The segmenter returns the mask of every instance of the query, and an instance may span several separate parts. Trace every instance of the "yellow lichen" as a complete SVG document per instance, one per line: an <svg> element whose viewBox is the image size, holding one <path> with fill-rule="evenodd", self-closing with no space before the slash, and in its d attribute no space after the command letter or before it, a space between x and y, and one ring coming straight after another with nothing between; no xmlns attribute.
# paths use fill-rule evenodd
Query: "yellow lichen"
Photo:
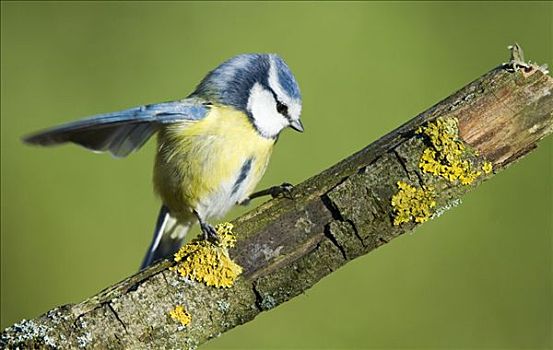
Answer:
<svg viewBox="0 0 553 350"><path fill-rule="evenodd" d="M192 317L182 305L177 305L174 309L169 311L169 314L173 320L180 322L183 326L187 326L191 323Z"/></svg>
<svg viewBox="0 0 553 350"><path fill-rule="evenodd" d="M466 158L467 152L465 145L459 138L458 133L457 118L445 118L439 117L435 122L431 122L424 126L418 128L416 132L420 134L424 134L429 140L432 145L424 150L419 162L419 166L423 172L442 177L452 182L458 181L464 185L468 185L474 182L482 173L473 169L472 163Z"/></svg>
<svg viewBox="0 0 553 350"><path fill-rule="evenodd" d="M232 234L233 225L229 223L223 223L215 227L220 241L216 244L204 239L196 239L185 245L175 254L174 259L178 264L171 269L175 270L183 276L206 284L207 286L224 287L231 287L236 279L242 272L242 268L238 265L229 257L228 248L234 247L237 238Z"/></svg>
<svg viewBox="0 0 553 350"><path fill-rule="evenodd" d="M485 174L487 174L491 173L493 169L492 164L491 162L487 161L485 162L484 162L482 166L482 170L483 170Z"/></svg>
<svg viewBox="0 0 553 350"><path fill-rule="evenodd" d="M436 207L435 196L433 189L428 187L417 188L399 180L397 183L399 190L396 194L392 196L391 202L395 215L393 224L397 226L402 223L406 223L412 220L418 223L422 223L426 221L431 217L434 207Z"/></svg>

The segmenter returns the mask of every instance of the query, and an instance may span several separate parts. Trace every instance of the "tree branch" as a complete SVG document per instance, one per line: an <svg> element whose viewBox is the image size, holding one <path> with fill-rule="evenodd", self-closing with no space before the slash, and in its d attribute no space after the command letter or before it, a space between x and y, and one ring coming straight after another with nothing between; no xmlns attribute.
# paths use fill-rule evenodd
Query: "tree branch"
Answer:
<svg viewBox="0 0 553 350"><path fill-rule="evenodd" d="M295 187L290 198L273 199L234 221L237 245L229 253L244 271L231 288L214 288L182 277L170 268L175 262L163 261L121 282L78 304L61 306L33 320L23 321L4 330L0 342L1 348L75 348L79 347L108 349L131 348L194 348L236 326L252 320L256 315L296 296L312 286L322 278L358 256L365 254L419 225L412 220L427 220L424 214L408 213L406 221L398 222L398 206L392 206L392 197L405 195L398 187L398 181L405 182L409 188L431 194L426 208L436 217L453 206L461 196L534 149L538 141L553 131L553 80L544 69L532 64L526 68L518 63L496 68L362 150ZM430 127L440 121L450 126L459 138L454 144L462 150L461 158L452 162L447 149L440 150L441 134L433 142ZM178 305L183 305L192 319L185 328L168 314ZM445 178L467 164L473 179ZM421 165L425 152L433 153L439 163L437 171L431 160L426 166ZM408 208L426 204L415 195L407 204Z"/></svg>

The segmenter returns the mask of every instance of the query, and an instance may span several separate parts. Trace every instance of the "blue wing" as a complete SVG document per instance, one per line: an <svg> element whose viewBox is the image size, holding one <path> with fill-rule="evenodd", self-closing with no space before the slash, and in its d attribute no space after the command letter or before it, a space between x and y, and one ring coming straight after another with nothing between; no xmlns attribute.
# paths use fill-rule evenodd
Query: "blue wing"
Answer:
<svg viewBox="0 0 553 350"><path fill-rule="evenodd" d="M205 118L210 107L203 101L195 98L191 98L178 101L147 105L112 113L97 115L78 121L72 122L25 137L24 142L37 145L48 146L71 142L95 151L103 152L107 151L117 157L124 157L141 147L162 125L186 121L195 121Z"/></svg>

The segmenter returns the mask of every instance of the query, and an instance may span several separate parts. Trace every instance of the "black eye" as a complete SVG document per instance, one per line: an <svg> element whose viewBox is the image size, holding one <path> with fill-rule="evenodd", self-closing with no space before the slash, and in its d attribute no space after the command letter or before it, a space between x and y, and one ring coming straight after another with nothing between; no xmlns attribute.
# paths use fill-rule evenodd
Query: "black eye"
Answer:
<svg viewBox="0 0 553 350"><path fill-rule="evenodd" d="M288 107L284 104L277 100L276 103L277 103L276 106L277 112L287 117L288 115Z"/></svg>

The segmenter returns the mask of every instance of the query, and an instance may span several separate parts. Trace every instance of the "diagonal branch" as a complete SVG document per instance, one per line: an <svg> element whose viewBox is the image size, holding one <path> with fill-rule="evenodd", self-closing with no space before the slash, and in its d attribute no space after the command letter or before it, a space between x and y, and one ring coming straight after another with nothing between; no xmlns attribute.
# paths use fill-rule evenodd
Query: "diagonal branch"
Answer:
<svg viewBox="0 0 553 350"><path fill-rule="evenodd" d="M525 66L518 63L497 67L367 147L294 188L291 197L272 200L237 219L234 227L239 242L229 253L244 270L231 288L220 289L182 278L170 268L174 262L163 261L121 282L78 304L61 306L33 320L22 322L6 329L1 335L1 348L193 348L230 329L251 320L262 311L268 310L298 295L346 263L413 229L427 219L436 217L453 206L460 197L534 149L537 142L553 131L553 79L541 68L535 65ZM171 317L169 312L183 304L192 321L185 328Z"/></svg>

